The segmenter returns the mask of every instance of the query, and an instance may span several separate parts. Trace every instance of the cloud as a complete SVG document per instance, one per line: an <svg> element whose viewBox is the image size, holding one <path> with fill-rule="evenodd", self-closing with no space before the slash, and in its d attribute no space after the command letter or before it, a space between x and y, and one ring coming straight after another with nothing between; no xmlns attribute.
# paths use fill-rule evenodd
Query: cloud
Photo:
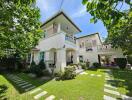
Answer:
<svg viewBox="0 0 132 100"><path fill-rule="evenodd" d="M41 20L42 22L49 18L50 17L55 13L57 9L57 5L56 5L55 1L51 0L37 0L36 6L40 9L41 16Z"/></svg>
<svg viewBox="0 0 132 100"><path fill-rule="evenodd" d="M76 18L81 17L87 14L86 8L87 7L83 6L79 8L78 11L77 11L71 15L72 18Z"/></svg>

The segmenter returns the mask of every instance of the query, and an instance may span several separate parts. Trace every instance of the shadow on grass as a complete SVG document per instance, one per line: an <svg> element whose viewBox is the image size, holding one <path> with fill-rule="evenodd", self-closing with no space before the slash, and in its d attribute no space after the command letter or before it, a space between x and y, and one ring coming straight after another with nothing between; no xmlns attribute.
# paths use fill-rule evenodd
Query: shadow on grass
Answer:
<svg viewBox="0 0 132 100"><path fill-rule="evenodd" d="M14 72L16 73L12 72L7 72L7 71L1 74L8 80L8 82L12 84L13 86L20 94L25 93L34 89L50 81L51 79L52 78L46 79L34 78L30 77L25 73L18 73ZM27 91L24 90L31 87L27 87L23 88L16 83L10 78L9 78L7 74L11 74L17 76L23 80L29 83L29 84L33 84L32 85L36 87L31 89L30 89Z"/></svg>
<svg viewBox="0 0 132 100"><path fill-rule="evenodd" d="M127 95L131 97L132 97L132 71L130 70L124 70L116 69L112 69L113 76L115 80L108 80L108 84L109 83L114 86L118 87L122 87L126 89L127 90L129 91L125 94Z"/></svg>
<svg viewBox="0 0 132 100"><path fill-rule="evenodd" d="M8 87L5 85L0 85L0 100L7 100L5 93L7 92Z"/></svg>

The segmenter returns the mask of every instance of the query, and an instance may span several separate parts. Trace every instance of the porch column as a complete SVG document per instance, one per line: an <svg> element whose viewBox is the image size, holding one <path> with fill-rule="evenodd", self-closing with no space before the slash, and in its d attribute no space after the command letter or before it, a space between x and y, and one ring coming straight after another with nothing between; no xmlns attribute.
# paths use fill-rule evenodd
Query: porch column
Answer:
<svg viewBox="0 0 132 100"><path fill-rule="evenodd" d="M63 73L65 66L66 68L66 51L63 47L62 49L57 50L57 59L56 68L56 72L62 71Z"/></svg>
<svg viewBox="0 0 132 100"><path fill-rule="evenodd" d="M39 62L39 52L34 52L34 60L37 65Z"/></svg>
<svg viewBox="0 0 132 100"><path fill-rule="evenodd" d="M73 53L73 62L74 64L78 64L79 62L79 58L78 53L79 52L75 51Z"/></svg>
<svg viewBox="0 0 132 100"><path fill-rule="evenodd" d="M58 28L57 32L60 32L61 30L61 25L62 24L58 23Z"/></svg>
<svg viewBox="0 0 132 100"><path fill-rule="evenodd" d="M45 54L45 61L51 60L50 59L49 54L49 51L46 51Z"/></svg>
<svg viewBox="0 0 132 100"><path fill-rule="evenodd" d="M52 72L50 68L49 67L50 54L50 51L45 51L45 62L47 70L51 73Z"/></svg>

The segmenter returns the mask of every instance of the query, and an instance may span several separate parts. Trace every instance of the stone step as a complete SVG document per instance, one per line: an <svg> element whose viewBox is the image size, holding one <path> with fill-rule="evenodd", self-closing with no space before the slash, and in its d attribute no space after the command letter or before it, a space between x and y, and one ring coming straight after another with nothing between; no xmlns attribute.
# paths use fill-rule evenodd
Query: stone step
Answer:
<svg viewBox="0 0 132 100"><path fill-rule="evenodd" d="M37 92L43 90L41 88L37 88L37 89L31 91L30 94L33 94Z"/></svg>
<svg viewBox="0 0 132 100"><path fill-rule="evenodd" d="M23 86L20 88L25 88L31 86L32 86L32 84L28 84Z"/></svg>
<svg viewBox="0 0 132 100"><path fill-rule="evenodd" d="M37 87L35 86L31 86L33 87L30 87L26 89L25 90L25 91L29 91Z"/></svg>
<svg viewBox="0 0 132 100"><path fill-rule="evenodd" d="M114 97L104 95L103 99L106 100L116 100L116 98L112 98Z"/></svg>
<svg viewBox="0 0 132 100"><path fill-rule="evenodd" d="M47 94L47 91L44 91L40 93L35 96L34 95L34 99L38 99L43 96Z"/></svg>
<svg viewBox="0 0 132 100"><path fill-rule="evenodd" d="M107 89L105 87L104 92L106 92L110 94L118 95L119 97L120 93L118 92L113 90Z"/></svg>
<svg viewBox="0 0 132 100"><path fill-rule="evenodd" d="M109 88L116 89L118 89L114 86L112 86L108 84L105 84L104 86Z"/></svg>
<svg viewBox="0 0 132 100"><path fill-rule="evenodd" d="M26 82L18 84L18 86L21 86L29 84L28 82Z"/></svg>
<svg viewBox="0 0 132 100"><path fill-rule="evenodd" d="M54 97L56 96L52 95L48 97L44 100L54 100L56 98Z"/></svg>

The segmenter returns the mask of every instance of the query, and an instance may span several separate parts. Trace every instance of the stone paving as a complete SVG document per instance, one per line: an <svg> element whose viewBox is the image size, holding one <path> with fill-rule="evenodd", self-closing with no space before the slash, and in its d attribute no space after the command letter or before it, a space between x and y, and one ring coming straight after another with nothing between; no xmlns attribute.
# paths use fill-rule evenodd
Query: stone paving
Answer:
<svg viewBox="0 0 132 100"><path fill-rule="evenodd" d="M111 70L106 70L105 79L106 83L104 85L104 94L105 92L103 99L106 100L117 100L116 97L118 97L122 99L123 100L132 100L132 97L131 97L124 95L120 94L118 91L117 87L110 85L112 84L107 84L109 80L113 80L114 83L114 77L113 79ZM108 94L112 94L110 95L108 95ZM106 92L107 94L106 96ZM115 79L115 81L116 81L116 80ZM114 97L114 95L115 95L115 96Z"/></svg>
<svg viewBox="0 0 132 100"><path fill-rule="evenodd" d="M15 75L11 74L7 74L8 78L13 82L19 87L25 91L29 91L35 88L35 87L37 87L32 84L28 82L27 82L19 77Z"/></svg>
<svg viewBox="0 0 132 100"><path fill-rule="evenodd" d="M36 100L40 99L40 98L45 96L45 94L47 98L44 100L54 100L55 98L55 96L54 95L50 95L47 97L48 92L47 91L43 91L43 89L39 88L35 88L37 87L28 82L15 75L11 74L7 74L8 78L13 82L19 87L25 91L30 91L29 94L34 96L33 97L35 100L38 99Z"/></svg>
<svg viewBox="0 0 132 100"><path fill-rule="evenodd" d="M49 95L47 91L44 91L44 90L40 88L35 88L37 87L28 82L15 75L11 74L8 74L8 78L12 81L19 87L25 91L30 91L29 94L32 95L35 100L37 99L37 100L43 97L47 97L46 98L45 100L54 100L55 98L55 96L53 95ZM104 94L103 99L106 100L117 100L116 98L117 96L121 98L123 100L132 100L132 97L131 97L124 95L120 94L118 91L117 87L113 86L107 82L110 80L114 80L113 76L112 78L112 74L111 70L106 70L105 79L104 90ZM89 74L85 72L81 72L80 75L87 75L87 74L91 76L92 77L102 77L102 75L98 74ZM110 94L112 95L109 95Z"/></svg>
<svg viewBox="0 0 132 100"><path fill-rule="evenodd" d="M102 77L102 75L100 74L89 74L92 78L94 76L98 77ZM80 75L88 75L88 73L86 72L81 72Z"/></svg>

